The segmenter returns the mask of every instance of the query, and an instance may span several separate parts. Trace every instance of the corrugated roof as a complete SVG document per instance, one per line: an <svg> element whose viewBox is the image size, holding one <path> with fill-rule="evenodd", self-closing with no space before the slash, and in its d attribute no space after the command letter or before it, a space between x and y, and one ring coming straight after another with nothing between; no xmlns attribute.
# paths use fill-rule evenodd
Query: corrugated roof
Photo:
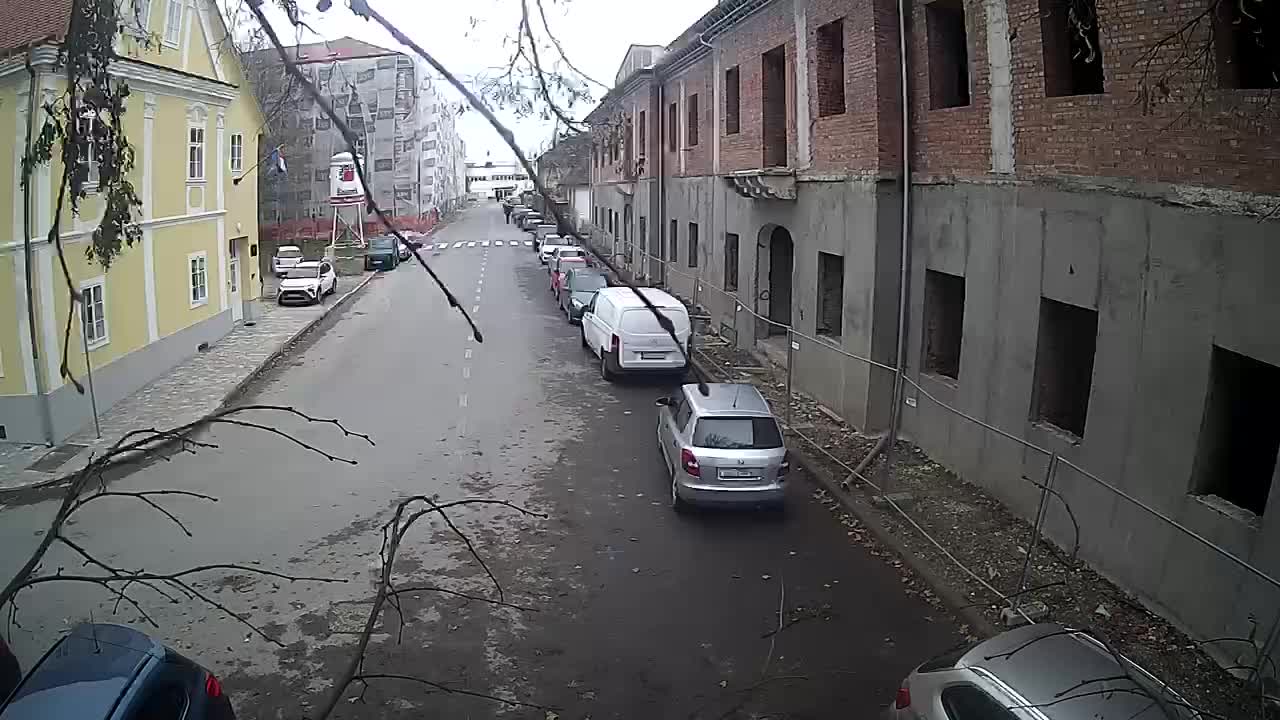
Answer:
<svg viewBox="0 0 1280 720"><path fill-rule="evenodd" d="M10 55L27 47L48 41L59 42L65 38L70 19L72 0L0 0L0 55Z"/></svg>

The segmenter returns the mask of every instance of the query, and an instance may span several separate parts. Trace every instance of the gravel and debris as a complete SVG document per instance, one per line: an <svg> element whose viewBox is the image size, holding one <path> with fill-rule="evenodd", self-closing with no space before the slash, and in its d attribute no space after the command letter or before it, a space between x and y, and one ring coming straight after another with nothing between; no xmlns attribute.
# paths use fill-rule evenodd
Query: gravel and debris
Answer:
<svg viewBox="0 0 1280 720"><path fill-rule="evenodd" d="M1023 600L1044 602L1050 610L1045 620L1091 629L1105 636L1118 650L1178 690L1192 704L1206 712L1205 717L1262 719L1257 683L1250 685L1223 669L1190 638L1071 555L1072 551L1043 540L1034 551ZM1018 591L1034 528L980 488L960 478L907 442L899 442L894 448L894 465L887 481L902 510L983 581L1008 595ZM834 478L845 478L848 491L914 554L923 559L933 575L957 591L995 627L1000 627L1003 602L978 580L952 562L889 504L875 501L875 490L849 473L875 447L877 439L857 432L810 398L793 392L788 445L802 451ZM781 417L786 403L785 370L708 333L694 340L700 362L716 369L719 380L754 383ZM863 544L900 571L909 590L941 608L937 594L900 563L895 553L883 549L837 499L820 489L814 495L846 524L850 540ZM883 453L862 474L877 483L886 476Z"/></svg>

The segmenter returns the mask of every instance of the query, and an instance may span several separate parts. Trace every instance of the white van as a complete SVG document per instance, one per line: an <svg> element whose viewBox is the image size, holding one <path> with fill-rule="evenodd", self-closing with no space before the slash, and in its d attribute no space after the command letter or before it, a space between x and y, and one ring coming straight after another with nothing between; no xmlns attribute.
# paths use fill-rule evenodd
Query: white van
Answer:
<svg viewBox="0 0 1280 720"><path fill-rule="evenodd" d="M691 343L691 327L688 312L684 305L667 293L654 288L640 288L640 292L666 317L672 321L679 347L661 326L659 321L630 287L611 287L599 290L584 311L582 322L582 343L600 358L602 377L607 380L624 373L653 371L683 373L688 369L681 347L688 351Z"/></svg>

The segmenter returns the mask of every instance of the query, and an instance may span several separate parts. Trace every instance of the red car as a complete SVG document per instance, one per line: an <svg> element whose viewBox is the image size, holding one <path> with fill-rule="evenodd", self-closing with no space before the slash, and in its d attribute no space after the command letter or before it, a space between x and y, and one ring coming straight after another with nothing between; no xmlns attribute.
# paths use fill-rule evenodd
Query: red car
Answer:
<svg viewBox="0 0 1280 720"><path fill-rule="evenodd" d="M588 258L585 253L577 254L569 254L578 250L574 248L561 251L548 262L550 286L551 292L558 297L567 270L571 267L586 267L590 265Z"/></svg>

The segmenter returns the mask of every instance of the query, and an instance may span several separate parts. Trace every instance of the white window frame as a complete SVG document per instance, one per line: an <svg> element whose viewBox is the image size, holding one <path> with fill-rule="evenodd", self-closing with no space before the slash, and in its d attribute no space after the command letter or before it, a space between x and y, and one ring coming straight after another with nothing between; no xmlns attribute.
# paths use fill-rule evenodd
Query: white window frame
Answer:
<svg viewBox="0 0 1280 720"><path fill-rule="evenodd" d="M185 6L186 0L167 0L164 33L162 39L164 45L174 48L179 47L181 42L183 21L185 14ZM176 22L172 10L177 7L177 13Z"/></svg>
<svg viewBox="0 0 1280 720"><path fill-rule="evenodd" d="M208 301L209 280L207 251L202 251L187 255L187 264L186 268L189 290L190 307L194 308L206 305ZM203 295L197 299L197 291L198 287L195 281L196 273L195 265L198 260L200 264L200 271L203 276L203 283L201 287Z"/></svg>
<svg viewBox="0 0 1280 720"><path fill-rule="evenodd" d="M88 144L82 147L83 152L79 152L79 162L87 164L89 169L84 189L90 192L97 190L100 179L100 166L96 156L96 144L93 140L93 125L99 121L94 111L87 111L81 114L82 123L78 130L78 134L88 138Z"/></svg>
<svg viewBox="0 0 1280 720"><path fill-rule="evenodd" d="M232 133L229 140L230 156L229 160L231 173L243 173L244 148L244 141L243 134L239 133Z"/></svg>
<svg viewBox="0 0 1280 720"><path fill-rule="evenodd" d="M81 317L82 321L81 330L84 336L87 347L92 350L108 344L110 340L105 289L105 276L99 276L81 281L79 288L82 295L81 304ZM102 327L102 333L91 337L89 333L90 324L87 315L94 305L91 295L93 288L98 288L101 300L99 309L93 309L95 322L100 319ZM99 311L101 315L99 319L98 315Z"/></svg>
<svg viewBox="0 0 1280 720"><path fill-rule="evenodd" d="M202 125L190 123L188 127L186 162L187 166L186 175L187 183L205 183L205 152L207 139L206 128ZM193 135L199 132L199 141L193 139ZM198 151L198 158L192 155Z"/></svg>

